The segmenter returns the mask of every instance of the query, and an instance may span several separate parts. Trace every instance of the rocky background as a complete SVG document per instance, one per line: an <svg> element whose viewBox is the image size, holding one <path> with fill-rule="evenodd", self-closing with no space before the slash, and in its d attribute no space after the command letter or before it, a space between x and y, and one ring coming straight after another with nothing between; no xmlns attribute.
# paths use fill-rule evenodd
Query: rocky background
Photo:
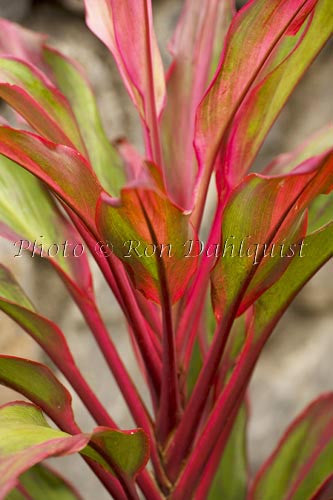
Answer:
<svg viewBox="0 0 333 500"><path fill-rule="evenodd" d="M296 414L319 393L333 389L333 282L332 261L305 288L283 319L265 350L254 374L250 389L251 403L251 417L249 427L249 451L251 467L254 471L272 449L285 427ZM124 91L113 62L106 50L85 27L81 0L38 1L26 0L0 0L0 15L22 23L29 28L48 33L52 43L63 52L77 59L86 69L96 93L110 139L124 134L139 147L140 135L137 117ZM0 260L12 269L41 312L57 322L64 331L81 367L93 387L121 426L125 428L132 426L114 382L110 381L107 369L77 310L71 303L60 281L45 263L28 258L14 259L13 245L0 241ZM304 78L274 127L258 159L258 165L264 165L277 153L287 151L296 146L308 135L333 119L332 83L333 75L332 43L323 50ZM108 327L126 361L127 366L135 380L140 380L140 375L130 350L121 314L97 270L93 265L96 291ZM22 356L46 362L41 352L29 338L1 313L0 352L8 354ZM79 485L85 500L108 498L95 479L85 473L85 464L79 459L56 460L56 466L69 473L74 483ZM154 5L156 30L162 49L170 37L181 6L181 0L155 0ZM74 400L79 422L86 430L93 424L78 401ZM13 398L13 391L0 388L0 404ZM163 55L166 64L170 61L164 48Z"/></svg>

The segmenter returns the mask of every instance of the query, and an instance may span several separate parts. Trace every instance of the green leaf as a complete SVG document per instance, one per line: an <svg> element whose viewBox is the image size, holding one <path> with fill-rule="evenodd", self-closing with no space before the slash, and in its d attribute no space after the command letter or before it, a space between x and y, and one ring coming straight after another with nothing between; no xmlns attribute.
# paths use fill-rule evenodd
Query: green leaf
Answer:
<svg viewBox="0 0 333 500"><path fill-rule="evenodd" d="M291 424L274 452L257 475L249 496L250 500L260 500L264 498L268 500L278 500L282 498L290 500L302 500L309 499L326 478L332 474L333 466L332 460L333 452L333 393L322 396L314 402Z"/></svg>
<svg viewBox="0 0 333 500"><path fill-rule="evenodd" d="M1 154L0 157L0 234L9 239L15 244L14 254L19 257L25 249L37 255L42 254L61 274L71 286L79 287L82 292L92 294L92 281L86 251L79 257L74 257L81 254L82 242L76 230L61 213L50 194L36 177L23 169L23 168Z"/></svg>
<svg viewBox="0 0 333 500"><path fill-rule="evenodd" d="M278 156L268 165L264 171L264 174L268 176L277 176L291 173L294 169L314 156L319 156L332 148L333 142L333 125L328 125L317 132L308 138L298 147L293 151L288 153L284 153Z"/></svg>
<svg viewBox="0 0 333 500"><path fill-rule="evenodd" d="M313 232L321 228L329 223L333 221L333 192L328 195L322 195L318 197L314 201L309 208L309 231Z"/></svg>
<svg viewBox="0 0 333 500"><path fill-rule="evenodd" d="M20 476L19 482L27 493L35 500L82 500L82 498L67 481L60 476L57 472L42 464L38 464L31 468ZM22 495L18 490L13 490L6 498L6 500L16 500L16 495ZM24 496L17 496L18 499L24 499Z"/></svg>
<svg viewBox="0 0 333 500"><path fill-rule="evenodd" d="M115 467L126 473L129 477L135 477L145 466L149 458L149 444L147 436L143 430L139 429L128 431L122 431L110 429L106 427L97 427L93 432L92 441L99 446L111 460ZM105 461L95 455L95 451L89 447L82 451L82 453L93 458L101 464L105 466Z"/></svg>
<svg viewBox="0 0 333 500"><path fill-rule="evenodd" d="M121 188L125 182L125 175L122 162L117 152L108 140L104 131L94 96L92 91L81 70L70 60L58 52L48 47L45 47L43 53L45 59L52 69L57 84L62 93L66 96L71 106L80 128L81 134L87 149L90 161L102 185L107 192L114 196L118 196Z"/></svg>
<svg viewBox="0 0 333 500"><path fill-rule="evenodd" d="M18 392L41 408L58 425L67 431L72 432L78 429L74 419L71 403L71 395L47 367L39 363L22 358L0 355L0 384L8 387Z"/></svg>
<svg viewBox="0 0 333 500"><path fill-rule="evenodd" d="M72 436L61 431L51 428L45 419L41 410L35 406L28 403L20 402L8 404L0 408L0 494L1 498L13 488L16 487L19 476L31 467L48 457L65 455L78 452L87 445L89 439L89 435L80 434Z"/></svg>
<svg viewBox="0 0 333 500"><path fill-rule="evenodd" d="M2 57L0 60L0 97L3 99L21 115L37 132L53 142L77 148L81 153L85 154L85 150L75 118L71 109L67 101L61 93L48 81L44 75L35 68L24 62L7 57Z"/></svg>

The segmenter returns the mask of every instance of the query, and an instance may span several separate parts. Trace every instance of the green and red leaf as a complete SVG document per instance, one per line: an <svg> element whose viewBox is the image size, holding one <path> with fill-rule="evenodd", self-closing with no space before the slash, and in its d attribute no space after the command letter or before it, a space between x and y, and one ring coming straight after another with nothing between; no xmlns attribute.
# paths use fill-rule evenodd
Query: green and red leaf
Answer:
<svg viewBox="0 0 333 500"><path fill-rule="evenodd" d="M38 69L26 63L9 57L0 57L0 97L3 99L23 117L36 131L47 139L59 144L63 144L77 149L85 155L85 148L73 113L67 101L64 97Z"/></svg>
<svg viewBox="0 0 333 500"><path fill-rule="evenodd" d="M62 366L65 364L67 368L74 365L74 361L65 338L61 330L52 322L46 318L38 314L27 296L17 282L14 277L4 266L0 264L0 309L15 321L37 342L56 364Z"/></svg>
<svg viewBox="0 0 333 500"><path fill-rule="evenodd" d="M230 127L223 152L220 160L224 170L224 174L230 184L234 185L239 182L249 169L259 150L267 134L291 93L306 70L333 32L333 6L331 0L320 0L317 4L312 17L306 22L306 26L301 30L297 36L288 36L282 46L277 49L277 53L272 61L268 61L265 73L247 95L243 102L239 107L233 123Z"/></svg>
<svg viewBox="0 0 333 500"><path fill-rule="evenodd" d="M2 64L11 66L4 73L4 91L8 94L8 101L19 112L23 113L27 121L41 134L54 142L75 146L89 159L104 188L112 195L118 195L120 187L124 184L125 176L122 162L116 150L109 142L104 131L94 96L83 70L80 66L59 52L46 45L46 36L31 32L14 23L0 19L0 26L4 35L0 41L0 53L7 57Z"/></svg>
<svg viewBox="0 0 333 500"><path fill-rule="evenodd" d="M306 225L305 210L319 194L328 194L333 188L333 155L329 152L309 159L294 170L290 175L267 178L256 174L249 175L234 191L224 212L222 231L221 255L212 273L213 295L214 308L217 317L221 317L222 311L231 306L239 307L239 314L248 307L284 273L295 255L299 245L306 234ZM282 243L286 251L282 254L279 247ZM294 251L288 257L290 247Z"/></svg>
<svg viewBox="0 0 333 500"><path fill-rule="evenodd" d="M300 76L328 37L326 28L330 30L332 20L329 14L328 26L326 26L325 12L331 14L330 2L311 0L253 0L248 2L234 18L229 31L219 69L214 81L198 109L195 144L200 167L206 181L219 155L223 153L228 141L232 144L235 132L229 137L234 118L239 114L240 120L242 116L241 107L254 88L260 89L263 81L267 76L267 81L274 98L272 102L269 97L263 96L265 106L272 104L263 131L263 138L285 101L284 89L288 96ZM294 48L304 24L308 22L308 17L315 11L316 19L314 26L316 34L309 28L310 45L314 35L314 48L310 47L309 54L302 50L303 60L299 68L296 63L289 80L283 80L283 86L277 87L280 79L281 60ZM234 186L240 178L241 171L222 172L220 182L224 180ZM261 95L253 99L254 108ZM251 128L252 122L245 118L246 123L250 123L249 127L252 136ZM235 145L235 156L241 154ZM253 136L261 144L262 137ZM272 72L277 66L277 70L278 77ZM274 84L278 91L274 96ZM258 126L253 119L253 127ZM299 57L296 50L295 57ZM245 135L245 144L248 149Z"/></svg>
<svg viewBox="0 0 333 500"><path fill-rule="evenodd" d="M87 24L97 37L99 37L112 53L129 94L151 134L155 133L156 124L154 114L159 115L163 107L165 98L165 82L163 66L153 29L151 0L131 0L127 3L120 0L102 0L97 3L93 0L85 0L87 19Z"/></svg>
<svg viewBox="0 0 333 500"><path fill-rule="evenodd" d="M0 194L0 234L14 243L16 256L20 256L23 250L28 250L34 255L41 255L53 265L65 280L69 287L78 288L80 292L91 296L93 292L92 279L87 258L86 252L81 253L82 242L76 230L62 214L50 194L38 179L18 165L0 154L0 177L1 181Z"/></svg>
<svg viewBox="0 0 333 500"><path fill-rule="evenodd" d="M102 191L102 188L90 165L79 152L67 146L56 144L31 133L17 130L8 127L0 126L0 153L22 166L40 179L71 208L77 213L94 234L95 232L95 212L98 199Z"/></svg>
<svg viewBox="0 0 333 500"><path fill-rule="evenodd" d="M19 478L19 488L23 488L25 493L35 500L45 500L46 497L49 500L82 500L81 495L63 478L55 471L44 464L39 463L22 474ZM17 489L13 490L7 495L6 500L25 500L25 496Z"/></svg>
<svg viewBox="0 0 333 500"><path fill-rule="evenodd" d="M49 426L45 419L41 410L37 407L28 403L20 402L10 403L0 408L0 497L4 498L5 494L17 486L20 475L38 463L51 456L61 456L78 452L82 450L89 443L89 435L79 434L72 436L59 430L53 429Z"/></svg>
<svg viewBox="0 0 333 500"><path fill-rule="evenodd" d="M95 461L110 472L123 475L130 480L143 469L147 462L149 455L149 446L146 434L140 429L129 431L120 431L108 428L97 428L91 433L84 434L78 431L74 436L65 432L51 428L46 421L41 409L29 403L21 402L7 404L0 408L0 496L17 486L19 476L27 470L49 457L54 456L60 456L80 452L85 456ZM115 469L110 468L110 463Z"/></svg>
<svg viewBox="0 0 333 500"><path fill-rule="evenodd" d="M51 371L51 370L44 365L30 360L10 356L0 355L0 384L8 387L18 392L38 406L60 427L69 432L77 431L78 428L75 422L71 404L72 400L71 396L67 389L61 384Z"/></svg>
<svg viewBox="0 0 333 500"><path fill-rule="evenodd" d="M43 52L44 59L47 63L52 71L52 75L56 84L60 90L67 99L70 105L78 124L90 161L103 188L113 196L118 196L121 188L125 183L126 179L125 174L124 167L120 157L115 148L109 141L104 130L94 96L90 86L81 68L59 52L49 47L45 46Z"/></svg>
<svg viewBox="0 0 333 500"><path fill-rule="evenodd" d="M97 225L104 240L109 243L110 250L126 265L135 286L148 298L159 303L160 295L160 289L158 263L157 259L162 259L165 266L171 300L175 302L181 297L196 268L197 258L184 258L186 251L185 243L194 239L194 234L187 215L169 201L163 189L159 173L154 167L150 167L158 183L154 185L153 179L147 180L146 184L137 184L137 187L127 187L122 190L121 199L115 200L105 195L101 196L97 212ZM152 234L150 224L156 233ZM158 246L153 242L158 241Z"/></svg>
<svg viewBox="0 0 333 500"><path fill-rule="evenodd" d="M326 479L332 474L333 464L331 459L333 452L333 394L328 394L321 397L310 405L293 423L286 432L275 451L257 474L248 499L257 500L268 497L272 500L279 500L283 497L287 500L303 500L311 497L322 483Z"/></svg>
<svg viewBox="0 0 333 500"><path fill-rule="evenodd" d="M166 184L171 197L178 205L188 210L193 207L193 192L197 169L193 145L194 130L196 109L203 96L222 50L225 36L234 12L232 1L226 0L219 1L213 0L187 0L173 39L170 48L174 57L168 74L167 85L168 97L162 119L163 145L165 168ZM173 132L178 129L177 135Z"/></svg>

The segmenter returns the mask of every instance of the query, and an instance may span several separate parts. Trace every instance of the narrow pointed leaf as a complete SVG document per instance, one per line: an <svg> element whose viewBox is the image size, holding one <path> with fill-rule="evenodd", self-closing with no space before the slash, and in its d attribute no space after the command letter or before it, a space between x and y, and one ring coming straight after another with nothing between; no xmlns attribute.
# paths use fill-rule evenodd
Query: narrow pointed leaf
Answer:
<svg viewBox="0 0 333 500"><path fill-rule="evenodd" d="M101 197L97 213L97 225L104 240L110 243L115 254L124 263L135 286L148 298L159 303L159 275L157 259L162 258L165 266L171 299L174 303L181 297L196 267L197 258L184 258L186 251L186 242L195 239L189 221L189 216L185 214L169 201L160 186L139 185L138 187L123 188L120 200L114 200L105 196ZM158 246L154 245L154 238L146 222L146 214L154 229Z"/></svg>
<svg viewBox="0 0 333 500"><path fill-rule="evenodd" d="M82 500L82 498L76 490L64 479L55 471L51 469L47 466L42 464L38 464L31 468L20 476L19 482L27 493L35 500L45 500L46 497L49 500ZM15 500L15 494L20 495L19 490L13 490L6 498L6 500Z"/></svg>
<svg viewBox="0 0 333 500"><path fill-rule="evenodd" d="M97 428L91 433L85 434L78 432L73 436L65 432L51 428L45 419L41 409L29 403L17 402L8 404L0 408L0 495L16 486L20 475L36 464L51 456L59 456L79 452L95 461L111 472L109 461L116 467L116 474L120 471L129 479L133 477L146 465L149 450L147 438L143 430L136 430L124 432L108 428ZM96 445L103 451L105 458L96 451Z"/></svg>
<svg viewBox="0 0 333 500"><path fill-rule="evenodd" d="M39 255L48 260L60 273L71 287L78 287L82 293L89 295L93 294L92 285L92 279L87 258L86 252L82 252L82 242L76 230L60 212L54 201L41 182L28 172L4 156L0 155L0 234L14 243L14 255L19 257L26 249L34 255Z"/></svg>
<svg viewBox="0 0 333 500"><path fill-rule="evenodd" d="M0 31L2 35L0 38L0 53L7 56L12 56L27 62L43 70L43 72L46 68L43 61L41 50L46 40L47 36L42 34L36 33L21 26L6 19L0 18Z"/></svg>
<svg viewBox="0 0 333 500"><path fill-rule="evenodd" d="M249 175L233 194L225 210L222 228L222 246L220 258L212 273L214 311L219 318L225 307L239 305L241 313L280 277L290 264L296 254L300 254L302 234L305 236L306 219L304 219L304 211L318 194L331 192L333 186L332 154L329 153L312 158L294 170L292 175L267 178L253 174ZM245 214L240 219L239 214Z"/></svg>
<svg viewBox="0 0 333 500"><path fill-rule="evenodd" d="M152 24L151 0L140 0L125 2L118 0L102 0L96 4L95 0L85 0L88 26L103 42L113 54L129 94L152 133L153 133L152 115L155 109L158 115L161 112L165 97L165 84L163 67Z"/></svg>
<svg viewBox="0 0 333 500"><path fill-rule="evenodd" d="M16 130L2 126L0 130L0 153L19 164L39 178L79 215L93 233L95 229L95 212L97 201L102 190L101 186L86 160L76 151L66 146L55 144L31 133Z"/></svg>
<svg viewBox="0 0 333 500"><path fill-rule="evenodd" d="M75 118L71 109L67 101L63 96L40 71L27 63L8 57L0 57L0 97L6 101L13 108L39 133L51 141L77 148L81 152L85 155L85 150Z"/></svg>
<svg viewBox="0 0 333 500"><path fill-rule="evenodd" d="M228 0L187 0L171 46L171 50L174 56L167 80L168 98L163 115L162 128L164 143L163 148L166 170L167 189L176 203L186 209L192 208L194 183L197 170L193 144L195 117L196 109L206 90L213 69L212 63L216 62L215 52L221 54L225 35L233 15L232 2ZM178 134L173 133L177 128Z"/></svg>
<svg viewBox="0 0 333 500"><path fill-rule="evenodd" d="M236 184L248 170L268 132L292 91L299 80L325 43L333 33L333 3L329 0L320 0L316 6L313 18L307 25L299 40L292 37L288 41L290 53L280 63L279 59L285 55L279 55L275 69L269 68L268 73L249 93L238 110L237 115L228 135L229 139L221 160L230 184ZM282 51L286 52L285 46Z"/></svg>
<svg viewBox="0 0 333 500"><path fill-rule="evenodd" d="M62 54L46 45L46 36L31 32L14 23L0 19L3 36L0 41L0 53L20 61L17 66L14 76L19 89L11 89L12 95L22 98L24 91L28 92L28 96L25 100L33 111L30 118L34 120L40 119L39 126L35 126L36 130L52 141L71 145L70 139L90 160L104 188L113 195L119 194L119 189L124 182L125 178L121 161L115 149L109 142L105 134L101 121L94 96L82 69L78 65ZM22 82L16 75L21 67L24 71L25 78ZM17 110L18 99L14 98L13 103ZM49 104L55 100L56 106ZM37 72L36 67L43 73ZM49 131L46 127L49 122ZM31 97L28 90L32 91ZM57 124L51 122L55 120Z"/></svg>
<svg viewBox="0 0 333 500"><path fill-rule="evenodd" d="M20 393L37 405L56 423L64 429L70 432L77 428L74 418L71 403L71 395L46 366L26 359L8 356L0 355L0 384L8 387Z"/></svg>
<svg viewBox="0 0 333 500"><path fill-rule="evenodd" d="M311 136L306 141L293 151L289 153L285 153L278 156L264 169L264 174L268 176L287 174L293 171L293 169L312 157L321 155L332 148L333 142L333 125L330 124L325 127Z"/></svg>
<svg viewBox="0 0 333 500"><path fill-rule="evenodd" d="M274 64L274 58L279 59L279 47L292 35L296 35L301 27L300 23L305 21L315 7L317 0L252 0L246 4L234 18L229 31L219 70L213 83L199 107L198 111L195 143L200 166L206 177L211 170L217 157L221 150L225 136L228 131L234 117L253 85L258 84L268 65Z"/></svg>
<svg viewBox="0 0 333 500"><path fill-rule="evenodd" d="M286 432L275 451L258 473L249 496L251 500L260 499L268 497L272 500L279 500L283 498L290 500L303 500L310 497L332 472L333 466L331 459L333 452L333 394L328 394L323 396L310 405L293 423Z"/></svg>
<svg viewBox="0 0 333 500"><path fill-rule="evenodd" d="M59 360L59 365L74 366L74 361L65 338L61 330L52 322L37 313L34 307L11 273L4 266L0 264L0 309L3 311L21 326L43 349L56 364Z"/></svg>
<svg viewBox="0 0 333 500"><path fill-rule="evenodd" d="M318 231L307 236L304 242L304 258L295 257L286 271L278 281L262 295L255 304L254 325L254 337L255 341L265 336L267 332L271 331L278 321L290 303L299 291L307 282L333 255L333 222Z"/></svg>
<svg viewBox="0 0 333 500"><path fill-rule="evenodd" d="M77 452L86 446L89 440L89 435L80 434L72 436L61 431L51 428L46 421L40 409L35 406L28 403L20 402L11 403L0 408L0 494L1 498L13 488L17 485L19 476L31 467L45 459L52 456L61 456Z"/></svg>
<svg viewBox="0 0 333 500"><path fill-rule="evenodd" d="M43 52L45 60L52 70L56 83L58 87L68 100L78 123L80 131L88 153L90 161L104 189L114 196L119 195L120 189L125 183L125 174L122 162L116 150L109 141L105 133L93 93L81 69L70 60L58 52L46 46Z"/></svg>

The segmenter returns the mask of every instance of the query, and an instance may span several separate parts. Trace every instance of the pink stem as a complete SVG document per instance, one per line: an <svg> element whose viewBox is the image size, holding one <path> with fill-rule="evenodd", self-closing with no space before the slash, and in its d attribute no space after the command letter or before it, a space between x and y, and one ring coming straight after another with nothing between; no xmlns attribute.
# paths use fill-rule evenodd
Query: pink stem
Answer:
<svg viewBox="0 0 333 500"><path fill-rule="evenodd" d="M235 408L231 415L230 419L228 422L216 444L213 451L210 456L202 474L200 482L197 487L195 493L194 500L205 500L208 498L210 489L222 459L224 450L230 436L236 418L238 414L238 408ZM243 396L242 394L241 403Z"/></svg>
<svg viewBox="0 0 333 500"><path fill-rule="evenodd" d="M88 230L77 216L71 210L67 210L81 235L86 242L103 274L119 303L128 321L132 326L137 338L138 345L150 377L150 387L153 400L157 401L159 393L159 382L161 370L160 361L156 352L152 336L150 336L144 319L140 311L133 292L128 282L127 276L120 263L116 261L113 255L103 255L96 251L96 239ZM69 289L76 300L81 300L79 292L73 295L73 290Z"/></svg>
<svg viewBox="0 0 333 500"><path fill-rule="evenodd" d="M113 374L137 425L141 426L151 434L152 432L152 425L151 418L135 386L122 361L116 349L101 317L95 303L79 298L77 302L85 319L93 334L109 367Z"/></svg>
<svg viewBox="0 0 333 500"><path fill-rule="evenodd" d="M225 316L219 330L215 335L204 364L185 410L181 421L174 435L169 447L167 454L167 469L169 477L174 481L177 477L179 469L192 443L197 423L205 403L215 375L234 320L235 312L234 308L228 311Z"/></svg>
<svg viewBox="0 0 333 500"><path fill-rule="evenodd" d="M157 402L159 400L161 384L161 374L162 368L161 361L157 352L156 351L154 343L144 320L139 309L133 292L126 281L123 281L123 277L117 268L117 264L114 260L112 255L108 257L108 258L113 275L118 289L125 300L126 306L126 310L125 314L128 322L132 325L136 340L148 374L150 378L152 394L153 399Z"/></svg>
<svg viewBox="0 0 333 500"><path fill-rule="evenodd" d="M148 59L148 84L147 107L148 135L146 135L150 145L149 149L151 150L152 156L150 159L156 162L162 168L162 156L160 139L158 117L157 119L156 100L154 82L154 78L153 63L151 49L151 38L149 16L149 12L148 10L150 7L147 0L144 1L145 19L147 29L146 32L146 51Z"/></svg>
<svg viewBox="0 0 333 500"><path fill-rule="evenodd" d="M176 356L172 314L172 308L166 271L163 259L158 257L156 261L159 279L160 297L162 307L163 325L162 378L161 395L159 403L159 411L156 428L156 432L160 443L164 444L169 433L174 427L179 419L180 409L180 395L178 383L177 362ZM140 196L137 194L141 209L154 245L158 246L158 240L155 232Z"/></svg>
<svg viewBox="0 0 333 500"><path fill-rule="evenodd" d="M248 339L240 356L239 362L236 366L228 383L219 398L192 453L180 477L171 500L181 500L184 490L190 497L194 490L201 475L202 471L210 456L224 429L232 427L230 423L240 406L242 401L242 397L250 380L251 375L261 351L269 335L268 331L260 340L253 344L251 338Z"/></svg>
<svg viewBox="0 0 333 500"><path fill-rule="evenodd" d="M188 295L186 303L182 312L182 316L177 331L177 349L181 352L185 350L190 351L192 350L195 338L197 319L202 313L205 303L204 299L206 292L209 279L209 274L215 261L212 257L208 257L204 252L197 275ZM224 203L219 203L216 210L213 223L207 243L207 249L211 244L220 243L221 237L221 225L222 213L227 200L227 196ZM192 333L190 339L188 338L188 334L192 329ZM186 355L188 358L188 353Z"/></svg>

